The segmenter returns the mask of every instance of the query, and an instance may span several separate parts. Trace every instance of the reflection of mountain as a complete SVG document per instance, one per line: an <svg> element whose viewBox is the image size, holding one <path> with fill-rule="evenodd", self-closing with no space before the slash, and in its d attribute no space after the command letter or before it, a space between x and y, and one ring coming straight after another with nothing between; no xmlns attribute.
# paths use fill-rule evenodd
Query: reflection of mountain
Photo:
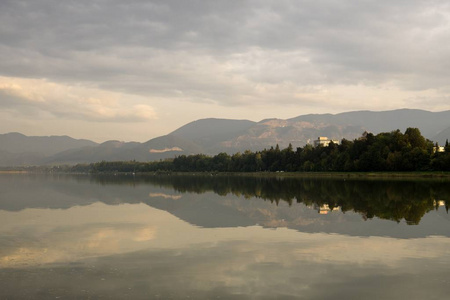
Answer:
<svg viewBox="0 0 450 300"><path fill-rule="evenodd" d="M294 201L310 206L317 206L320 213L320 207L326 207L330 211L339 206L344 211L355 211L361 213L366 220L375 217L397 221L405 220L410 224L418 224L422 216L427 212L435 208L435 199L450 199L450 195L446 182L432 181L385 181L349 180L341 179L337 180L289 179L278 180L270 179L235 177L154 177L153 181L161 185L172 187L176 190L182 192L186 191L200 193L207 191L213 191L221 196L231 193L249 198L256 197L275 202L285 201L291 205Z"/></svg>
<svg viewBox="0 0 450 300"><path fill-rule="evenodd" d="M432 181L370 181L318 179L271 179L236 177L203 177L199 176L159 177L106 177L64 176L53 177L37 176L2 176L0 178L0 209L16 211L26 208L67 208L77 205L88 205L99 201L111 205L126 203L144 203L150 206L167 211L181 219L198 226L207 227L227 227L246 226L258 224L267 227L286 227L305 232L320 232L337 233L361 236L390 236L403 238L432 235L450 236L449 216L446 211L450 197L446 182ZM404 219L409 223L416 224L420 222L420 226L406 226ZM321 208L328 211L328 215L319 215ZM339 206L345 213L332 210ZM387 219L403 222L387 222L379 219ZM437 205L442 206L434 211Z"/></svg>
<svg viewBox="0 0 450 300"><path fill-rule="evenodd" d="M423 217L419 226L409 226L404 222L399 223L389 222L375 218L365 222L359 213L334 211L326 215L320 215L316 209L295 203L291 207L287 203L281 202L278 206L273 203L253 198L249 199L235 198L220 198L209 193L184 198L177 202L163 200L147 202L150 206L167 211L181 219L195 225L204 227L243 226L257 224L267 228L286 227L304 232L313 233L319 232L334 233L358 236L387 236L399 238L409 238L436 235L450 236L449 216L444 209L430 212Z"/></svg>

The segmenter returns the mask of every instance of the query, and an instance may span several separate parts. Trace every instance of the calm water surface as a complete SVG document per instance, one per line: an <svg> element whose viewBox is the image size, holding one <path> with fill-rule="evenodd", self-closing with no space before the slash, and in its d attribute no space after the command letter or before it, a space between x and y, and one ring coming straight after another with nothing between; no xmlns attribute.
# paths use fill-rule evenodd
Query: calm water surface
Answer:
<svg viewBox="0 0 450 300"><path fill-rule="evenodd" d="M450 182L439 180L402 181L323 179L270 179L235 177L197 176L156 177L110 176L98 177L80 176L4 175L0 176L0 299L301 299L450 299L450 271Z"/></svg>

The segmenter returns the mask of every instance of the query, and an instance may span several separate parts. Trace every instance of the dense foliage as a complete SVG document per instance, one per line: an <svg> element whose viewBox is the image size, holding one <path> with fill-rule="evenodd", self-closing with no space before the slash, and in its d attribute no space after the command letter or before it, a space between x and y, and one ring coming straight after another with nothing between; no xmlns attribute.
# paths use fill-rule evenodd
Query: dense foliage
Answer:
<svg viewBox="0 0 450 300"><path fill-rule="evenodd" d="M173 159L156 162L141 163L133 161L125 162L101 162L88 165L76 165L71 171L88 172L146 172L163 171L186 172L245 172L280 171L293 172L300 171L317 172L321 171L358 172L387 171L399 172L406 171L450 171L450 147L447 141L444 152L435 151L438 145L424 138L418 128L409 128L403 133L399 130L375 135L370 133L364 133L362 137L353 141L343 139L340 144L331 143L327 146L314 147L308 144L295 150L291 145L283 150L277 147L255 152L247 151L230 155L223 153L213 156L209 156L201 154L191 155L181 155Z"/></svg>

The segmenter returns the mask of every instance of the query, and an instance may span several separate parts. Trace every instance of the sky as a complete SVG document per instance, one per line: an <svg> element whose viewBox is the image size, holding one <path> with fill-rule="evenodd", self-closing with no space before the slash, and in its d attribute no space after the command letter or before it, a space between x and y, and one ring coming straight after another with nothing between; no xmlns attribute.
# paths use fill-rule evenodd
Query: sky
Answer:
<svg viewBox="0 0 450 300"><path fill-rule="evenodd" d="M19 132L29 135L65 135L102 142L110 139L142 142L168 133L189 122L204 118L244 119L258 121L267 118L289 118L312 113L333 113L362 110L378 111L407 108L441 111L450 109L450 4L448 0L238 0L191 1L187 0L146 1L142 0L0 0L0 133Z"/></svg>

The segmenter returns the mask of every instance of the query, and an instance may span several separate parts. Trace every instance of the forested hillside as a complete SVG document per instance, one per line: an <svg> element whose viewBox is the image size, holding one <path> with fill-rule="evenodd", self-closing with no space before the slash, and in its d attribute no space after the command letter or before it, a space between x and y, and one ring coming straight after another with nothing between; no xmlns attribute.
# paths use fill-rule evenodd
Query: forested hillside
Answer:
<svg viewBox="0 0 450 300"><path fill-rule="evenodd" d="M450 171L450 147L447 140L444 152L439 152L436 144L424 138L418 128L409 128L403 133L399 130L377 134L366 133L361 137L352 141L343 139L339 144L331 143L327 146L317 146L308 145L294 149L290 146L282 150L277 146L255 152L247 151L230 155L223 153L213 156L209 156L201 154L187 156L183 155L165 161L142 163L133 161L127 162L103 162L86 165L76 165L70 171L97 172L148 172L159 171L192 172L243 172L284 171L288 172L305 171L337 171L342 172L377 171Z"/></svg>

